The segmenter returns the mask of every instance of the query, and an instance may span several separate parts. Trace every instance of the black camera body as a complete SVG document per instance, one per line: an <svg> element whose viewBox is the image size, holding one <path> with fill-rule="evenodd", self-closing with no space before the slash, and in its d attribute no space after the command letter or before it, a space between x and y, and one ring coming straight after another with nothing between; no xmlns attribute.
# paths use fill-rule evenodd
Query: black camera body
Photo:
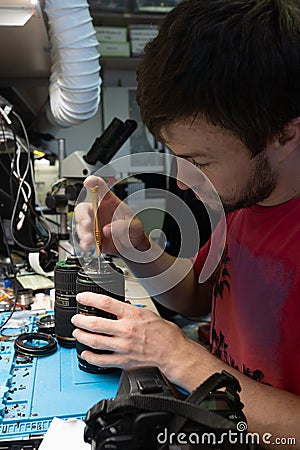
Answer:
<svg viewBox="0 0 300 450"><path fill-rule="evenodd" d="M147 450L166 449L173 445L190 444L189 448L220 449L236 448L240 450L247 449L242 436L247 427L246 418L242 411L243 405L240 400L239 395L240 387L238 381L231 375L225 371L213 375L196 389L192 394L187 395L168 382L156 367L146 367L123 370L116 399L103 400L94 405L88 412L85 421L85 441L91 444L92 450Z"/></svg>

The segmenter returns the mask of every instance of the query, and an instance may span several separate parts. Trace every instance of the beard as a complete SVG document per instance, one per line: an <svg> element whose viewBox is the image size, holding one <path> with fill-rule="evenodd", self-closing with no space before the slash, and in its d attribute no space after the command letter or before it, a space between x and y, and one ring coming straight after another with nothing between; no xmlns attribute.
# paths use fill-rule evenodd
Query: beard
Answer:
<svg viewBox="0 0 300 450"><path fill-rule="evenodd" d="M265 151L256 156L256 163L253 172L253 177L241 191L236 193L231 202L220 197L223 204L224 210L226 213L235 211L239 209L248 208L268 198L274 190L277 184L278 174L274 171L265 155Z"/></svg>

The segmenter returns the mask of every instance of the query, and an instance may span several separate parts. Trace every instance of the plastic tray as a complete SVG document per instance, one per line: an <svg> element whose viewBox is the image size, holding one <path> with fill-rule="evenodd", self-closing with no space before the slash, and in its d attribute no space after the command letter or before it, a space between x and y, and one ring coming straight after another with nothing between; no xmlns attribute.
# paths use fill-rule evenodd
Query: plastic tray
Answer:
<svg viewBox="0 0 300 450"><path fill-rule="evenodd" d="M106 398L112 398L116 395L120 374L119 369L109 374L90 374L79 369L77 360L76 349L66 349L59 346L57 351L53 355L42 357L18 356L14 349L14 340L9 340L1 334L0 346L0 449L5 448L1 441L30 439L39 436L43 436L48 429L53 417L65 419L72 418L84 419L87 411L100 400ZM27 320L26 331L31 332L36 330L36 316L30 315ZM6 313L1 313L0 318L0 325L5 319Z"/></svg>

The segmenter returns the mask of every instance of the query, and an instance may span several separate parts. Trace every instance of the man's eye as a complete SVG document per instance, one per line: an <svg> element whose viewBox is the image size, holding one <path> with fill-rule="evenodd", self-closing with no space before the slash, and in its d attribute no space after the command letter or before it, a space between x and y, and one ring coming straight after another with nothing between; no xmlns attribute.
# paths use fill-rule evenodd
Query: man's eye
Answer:
<svg viewBox="0 0 300 450"><path fill-rule="evenodd" d="M193 161L193 164L198 168L203 168L208 166L210 164L208 163L199 163L195 161Z"/></svg>

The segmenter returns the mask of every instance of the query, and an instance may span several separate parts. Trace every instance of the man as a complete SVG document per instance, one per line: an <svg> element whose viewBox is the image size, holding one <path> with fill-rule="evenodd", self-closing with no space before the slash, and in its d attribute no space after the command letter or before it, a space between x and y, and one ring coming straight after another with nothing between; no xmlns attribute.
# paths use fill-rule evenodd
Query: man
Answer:
<svg viewBox="0 0 300 450"><path fill-rule="evenodd" d="M83 355L89 363L123 367L150 365L158 366L170 380L191 391L214 372L226 369L239 379L242 389L241 395L250 431L271 434L270 441L277 444L277 448L300 448L300 358L299 354L300 336L299 326L300 312L300 178L299 174L300 152L300 6L298 0L188 0L177 5L166 17L161 26L158 37L148 44L138 70L137 97L143 120L155 137L166 144L180 160L186 160L197 166L214 185L228 213L226 246L219 266L207 283L200 284L196 281L206 259L209 243L199 251L194 266L182 281L170 290L156 297L161 303L185 315L196 316L212 311L211 352L185 337L174 324L167 322L148 311L104 297L86 293L80 295L80 301L116 314L119 320L114 322L99 318L74 317L75 335L78 340L92 347L113 350L112 355L95 355L88 351ZM121 239L127 227L134 248L146 255L151 245L141 223L124 210L112 221L113 211L120 202L109 192L103 203L103 221L104 251L122 253L138 277L154 277L172 265L174 258L162 253L151 262L140 264L130 262L130 247ZM77 210L78 232L83 249L91 245L94 236L88 230L93 221L82 204ZM295 437L297 444L287 445L287 437ZM87 187L96 183L95 177L86 181ZM268 447L269 443L261 441L261 445ZM181 163L177 174L180 181ZM179 181L180 188L187 187Z"/></svg>

